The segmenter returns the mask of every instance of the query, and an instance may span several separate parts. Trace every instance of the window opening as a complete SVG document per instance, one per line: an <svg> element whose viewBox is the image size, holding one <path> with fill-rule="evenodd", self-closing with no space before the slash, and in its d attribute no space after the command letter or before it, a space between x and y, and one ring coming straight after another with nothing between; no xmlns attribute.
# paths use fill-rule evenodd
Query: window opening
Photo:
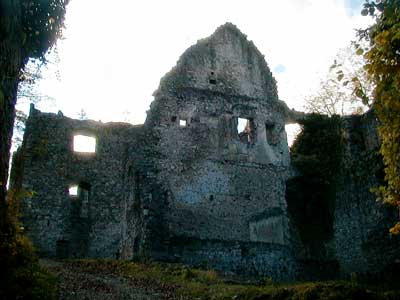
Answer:
<svg viewBox="0 0 400 300"><path fill-rule="evenodd" d="M242 133L245 130L247 123L248 120L244 118L238 118L237 130L238 134Z"/></svg>
<svg viewBox="0 0 400 300"><path fill-rule="evenodd" d="M289 125L285 125L285 130L287 134L287 139L289 147L291 147L298 134L300 133L301 129L299 124L287 124Z"/></svg>
<svg viewBox="0 0 400 300"><path fill-rule="evenodd" d="M81 206L80 211L80 216L84 218L87 218L89 214L89 198L91 186L87 183L83 182L79 184L78 189L78 195L80 202Z"/></svg>
<svg viewBox="0 0 400 300"><path fill-rule="evenodd" d="M76 135L74 136L73 145L73 149L75 152L90 153L95 153L96 149L96 138L91 136L80 135Z"/></svg>
<svg viewBox="0 0 400 300"><path fill-rule="evenodd" d="M177 121L177 117L176 116L172 116L171 118L171 122L175 123Z"/></svg>
<svg viewBox="0 0 400 300"><path fill-rule="evenodd" d="M180 119L179 124L179 125L183 127L187 126L187 121L183 119Z"/></svg>
<svg viewBox="0 0 400 300"><path fill-rule="evenodd" d="M69 191L69 193L70 197L75 198L76 204L77 202L80 208L80 216L85 218L88 217L89 205L90 190L91 188L90 184L83 182L78 185L74 185L70 186Z"/></svg>
<svg viewBox="0 0 400 300"><path fill-rule="evenodd" d="M74 186L70 186L69 189L69 194L70 196L77 197L78 195L78 186L76 185L72 185Z"/></svg>
<svg viewBox="0 0 400 300"><path fill-rule="evenodd" d="M250 144L254 144L255 142L256 135L254 122L252 118L248 118L248 119L239 117L238 119L237 117L237 133L241 142Z"/></svg>

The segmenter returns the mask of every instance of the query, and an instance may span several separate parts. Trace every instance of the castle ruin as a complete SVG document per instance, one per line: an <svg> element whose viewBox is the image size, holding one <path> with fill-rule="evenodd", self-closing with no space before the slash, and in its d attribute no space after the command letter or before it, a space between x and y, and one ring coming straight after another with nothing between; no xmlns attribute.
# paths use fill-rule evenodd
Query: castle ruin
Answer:
<svg viewBox="0 0 400 300"><path fill-rule="evenodd" d="M199 41L181 56L176 66L162 78L144 124L109 123L70 119L60 114L42 113L32 106L26 128L23 145L16 154L13 165L13 184L35 192L34 196L23 201L23 220L26 231L41 254L45 256L111 258L130 259L136 257L183 263L228 271L269 276L278 280L299 279L327 266L344 275L354 272L364 273L381 270L396 258L398 246L392 244L385 231L387 213L383 207L375 202L368 189L377 182L372 172L366 172L364 184L352 182L348 173L343 173L341 191L337 197L333 224L334 236L320 247L324 257L313 266L315 252L303 244L287 207L286 183L295 173L291 164L284 125L300 120L305 115L291 110L278 98L276 83L261 53L234 25L228 23L220 27L208 38ZM361 116L357 126L362 126L364 151L376 151L378 146L373 116ZM73 142L76 138L85 138L92 142L93 150L76 149ZM345 152L354 158L361 150L354 154L355 145L350 138ZM379 246L375 244L375 235L386 249L385 256L376 257ZM348 119L344 131L351 135L354 119ZM237 124L245 124L240 131Z"/></svg>

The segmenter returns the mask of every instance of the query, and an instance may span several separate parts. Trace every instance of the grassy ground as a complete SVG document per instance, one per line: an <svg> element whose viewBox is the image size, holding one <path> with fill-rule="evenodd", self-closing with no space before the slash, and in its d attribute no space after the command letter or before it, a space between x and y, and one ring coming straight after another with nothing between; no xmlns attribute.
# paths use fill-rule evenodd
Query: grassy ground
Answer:
<svg viewBox="0 0 400 300"><path fill-rule="evenodd" d="M50 271L58 277L60 299L231 299L235 300L239 299L258 300L266 299L283 300L317 300L321 299L336 300L346 299L361 300L400 300L400 285L366 284L358 283L355 279L351 281L308 282L298 283L275 283L270 280L265 280L249 282L233 277L224 277L211 270L197 270L178 264L145 263L128 261L102 260L79 260L51 261L47 260L43 263Z"/></svg>

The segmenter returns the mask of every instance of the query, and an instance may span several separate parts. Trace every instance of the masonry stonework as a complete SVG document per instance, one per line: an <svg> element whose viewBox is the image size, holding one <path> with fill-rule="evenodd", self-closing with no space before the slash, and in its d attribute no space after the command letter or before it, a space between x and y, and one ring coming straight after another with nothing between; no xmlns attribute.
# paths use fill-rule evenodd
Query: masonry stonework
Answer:
<svg viewBox="0 0 400 300"><path fill-rule="evenodd" d="M191 47L183 54L174 68L162 78L144 124L136 125L74 120L59 114L43 113L32 107L26 127L23 145L15 155L13 173L14 186L34 191L34 196L23 201L23 220L26 231L42 255L65 257L99 257L128 259L138 257L184 263L227 271L268 276L280 280L298 279L305 276L309 260L288 211L285 196L286 182L293 174L284 125L303 119L304 114L290 110L278 99L276 83L262 55L234 25L228 23L218 28L214 34ZM345 275L354 271L351 259L346 258L346 252L363 246L356 243L348 243L351 234L369 226L348 216L348 205L360 215L367 215L369 211L360 211L360 206L354 207L351 196L353 186L343 179L344 193L340 195L335 216L334 259L338 261ZM79 134L96 137L96 153L74 152L73 137ZM379 220L382 208L369 204ZM78 186L77 195L69 195L70 186ZM360 263L371 258L358 251ZM238 125L241 121L245 123L244 129L239 132ZM363 189L365 196L367 187L357 185L356 189ZM366 267L355 271L369 271ZM388 249L394 250L389 241ZM394 254L385 263L394 259Z"/></svg>

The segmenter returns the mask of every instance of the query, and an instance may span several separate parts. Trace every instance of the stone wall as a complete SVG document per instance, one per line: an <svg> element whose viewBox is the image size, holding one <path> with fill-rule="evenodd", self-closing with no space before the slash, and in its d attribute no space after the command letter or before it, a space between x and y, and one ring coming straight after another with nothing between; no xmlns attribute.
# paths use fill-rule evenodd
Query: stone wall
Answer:
<svg viewBox="0 0 400 300"><path fill-rule="evenodd" d="M289 153L284 126L286 117L282 104L278 99L276 84L263 57L250 41L231 23L218 28L211 37L200 41L185 52L171 72L165 75L155 93L155 99L151 106L146 123L158 136L156 151L159 155L157 160L158 180L168 192L168 206L165 216L168 225L169 251L175 258L188 263L207 261L210 267L233 270L246 268L248 264L256 266L247 268L247 272L253 272L279 278L285 277L280 270L284 265L283 261L295 261L292 249L295 243L290 230L290 222L286 213L285 182L289 175ZM241 118L248 123L242 133L237 130ZM294 269L290 265L286 278L294 278ZM243 252L230 249L232 245L237 248L249 250ZM273 257L286 257L275 261Z"/></svg>
<svg viewBox="0 0 400 300"><path fill-rule="evenodd" d="M342 275L348 276L352 273L363 274L378 274L393 267L400 258L400 239L395 236L391 236L388 231L398 217L397 210L376 200L376 196L370 190L383 183L384 177L383 163L379 153L379 141L377 133L377 122L375 114L371 111L365 115L348 117L343 118L343 137L344 149L343 166L341 174L337 181L333 228L334 234L333 242Z"/></svg>
<svg viewBox="0 0 400 300"><path fill-rule="evenodd" d="M137 132L142 129L127 124L117 123L104 124L92 121L80 121L67 118L61 115L41 113L32 107L26 127L23 146L20 154L23 158L23 174L21 183L23 188L33 192L34 196L25 200L24 205L24 219L25 229L41 253L52 256L56 255L58 242L59 247L67 247L69 256L118 257L123 237L126 233L127 204L124 195L125 188L124 181L124 168L127 161L127 143L136 143ZM73 137L79 134L96 137L96 153L82 153L73 151ZM69 188L75 185L79 186L78 196L69 196Z"/></svg>
<svg viewBox="0 0 400 300"><path fill-rule="evenodd" d="M183 54L177 64L161 81L145 123L137 126L121 123L104 123L87 120L74 120L59 114L42 113L32 106L22 146L14 158L13 185L34 192L34 196L23 200L23 222L27 232L42 255L64 257L145 258L186 263L216 269L270 277L280 280L333 277L338 269L342 274L376 272L384 269L397 258L398 243L387 235L386 228L395 215L374 200L369 188L378 184L382 169L379 157L374 156L378 146L373 115L350 117L343 120L344 160L342 172L335 180L337 189L331 236L302 244L299 234L287 205L286 184L293 174L284 127L286 123L301 121L307 115L289 109L278 97L275 81L262 55L233 24L227 24L217 29L213 35L191 47ZM96 153L74 152L72 139L79 134L96 137ZM70 186L78 186L77 196L69 194ZM240 131L237 124L243 121L246 125Z"/></svg>

